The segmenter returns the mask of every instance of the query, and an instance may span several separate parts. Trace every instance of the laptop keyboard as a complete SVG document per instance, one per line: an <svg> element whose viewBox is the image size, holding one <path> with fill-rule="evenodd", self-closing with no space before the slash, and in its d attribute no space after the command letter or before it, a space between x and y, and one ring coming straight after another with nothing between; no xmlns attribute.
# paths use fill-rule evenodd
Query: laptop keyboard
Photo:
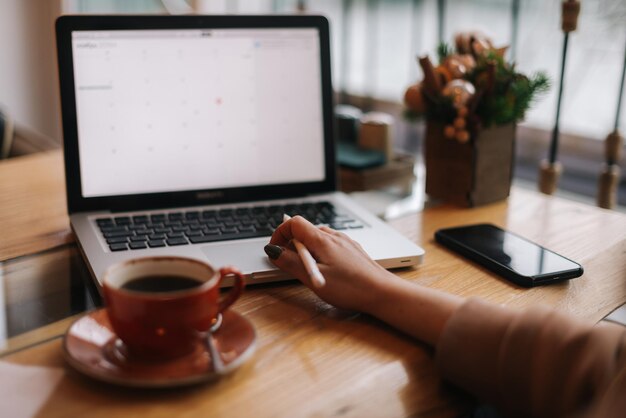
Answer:
<svg viewBox="0 0 626 418"><path fill-rule="evenodd" d="M291 216L300 215L316 225L326 225L337 230L364 228L363 224L349 215L338 212L331 202L324 201L311 203L241 207L217 210L195 210L154 213L144 215L100 217L95 220L111 251L122 251L171 246L175 246L260 237L269 237L281 222L285 213Z"/></svg>

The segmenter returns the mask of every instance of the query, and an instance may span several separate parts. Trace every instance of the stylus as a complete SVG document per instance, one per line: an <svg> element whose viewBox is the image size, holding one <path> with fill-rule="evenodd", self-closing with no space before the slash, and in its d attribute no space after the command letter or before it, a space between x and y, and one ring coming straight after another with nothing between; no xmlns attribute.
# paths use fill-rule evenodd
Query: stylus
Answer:
<svg viewBox="0 0 626 418"><path fill-rule="evenodd" d="M321 273L319 269L315 260L307 248L301 242L296 239L293 239L292 242L295 247L300 258L303 263L312 282L313 286L320 288L325 285L325 278ZM292 218L289 215L285 214L283 216L283 222L284 222Z"/></svg>

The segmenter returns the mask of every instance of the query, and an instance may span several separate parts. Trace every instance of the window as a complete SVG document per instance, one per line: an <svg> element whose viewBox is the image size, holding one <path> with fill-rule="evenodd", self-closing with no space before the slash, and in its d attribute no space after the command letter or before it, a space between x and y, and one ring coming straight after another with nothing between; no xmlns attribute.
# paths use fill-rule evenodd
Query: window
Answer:
<svg viewBox="0 0 626 418"><path fill-rule="evenodd" d="M451 43L456 32L466 30L482 30L491 36L497 45L510 45L509 57L514 59L522 72L546 71L553 82L552 90L533 105L519 131L519 159L535 165L547 154L549 133L554 123L563 38L560 26L560 2L540 0L266 0L145 0L129 2L121 0L66 0L64 4L69 12L99 13L122 12L159 13L192 11L190 4L205 13L286 13L303 12L326 15L331 23L334 86L337 91L370 99L366 103L393 102L399 110L405 88L422 77L414 57L428 53L434 60L436 47L440 39ZM613 129L626 41L626 3L622 0L585 0L582 5L577 30L570 35L561 114L560 160L565 164L565 175L576 174L576 178L568 180L575 191L594 195L596 178L603 159L603 140ZM621 131L626 131L626 104L621 109ZM535 169L522 169L518 174L532 179ZM626 191L620 194L622 204L626 204ZM581 187L583 176L588 184ZM622 178L622 186L626 190L626 181Z"/></svg>

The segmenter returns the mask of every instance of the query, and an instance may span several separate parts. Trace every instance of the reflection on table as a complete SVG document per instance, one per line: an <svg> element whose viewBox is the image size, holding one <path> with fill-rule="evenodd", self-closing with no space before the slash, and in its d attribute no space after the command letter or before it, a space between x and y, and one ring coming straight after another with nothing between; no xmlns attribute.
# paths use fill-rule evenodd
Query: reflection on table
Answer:
<svg viewBox="0 0 626 418"><path fill-rule="evenodd" d="M22 335L21 341L26 341L23 334L86 311L100 305L100 297L87 268L79 253L76 245L64 245L57 248L37 254L0 262L0 344L0 353L4 350L13 350L24 344L14 342L9 346L7 339Z"/></svg>

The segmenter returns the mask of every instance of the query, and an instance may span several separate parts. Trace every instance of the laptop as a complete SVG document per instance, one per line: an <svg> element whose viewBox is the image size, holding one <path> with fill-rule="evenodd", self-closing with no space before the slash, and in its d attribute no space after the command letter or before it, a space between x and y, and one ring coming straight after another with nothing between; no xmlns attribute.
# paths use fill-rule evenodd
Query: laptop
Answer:
<svg viewBox="0 0 626 418"><path fill-rule="evenodd" d="M128 259L147 256L185 256L205 261L217 267L231 264L242 270L249 284L288 279L268 261L263 249L284 214L301 215L318 225L330 225L359 242L371 257L387 269L420 264L424 251L337 190L328 20L320 16L62 16L56 24L63 125L67 203L71 224L81 251L98 283L109 266Z"/></svg>

